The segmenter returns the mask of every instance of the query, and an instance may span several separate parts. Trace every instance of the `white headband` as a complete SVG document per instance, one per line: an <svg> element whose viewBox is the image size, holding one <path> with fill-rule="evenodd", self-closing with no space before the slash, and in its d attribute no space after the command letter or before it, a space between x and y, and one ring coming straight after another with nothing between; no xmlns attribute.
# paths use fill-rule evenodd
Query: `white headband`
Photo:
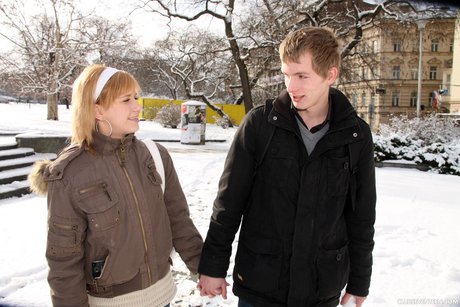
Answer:
<svg viewBox="0 0 460 307"><path fill-rule="evenodd" d="M119 70L116 69L111 67L106 67L99 77L97 82L95 91L93 96L94 98L95 103L96 102L98 98L104 87L108 81L113 75L119 71Z"/></svg>

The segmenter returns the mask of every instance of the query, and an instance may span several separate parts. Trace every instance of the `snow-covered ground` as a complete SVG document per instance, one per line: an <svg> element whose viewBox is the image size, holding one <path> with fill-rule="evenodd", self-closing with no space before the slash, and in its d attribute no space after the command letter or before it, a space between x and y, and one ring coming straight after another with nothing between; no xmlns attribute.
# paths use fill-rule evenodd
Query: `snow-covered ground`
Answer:
<svg viewBox="0 0 460 307"><path fill-rule="evenodd" d="M417 306L460 306L460 227L458 221L460 217L460 177L427 173L416 170L392 168L376 169L378 197L373 276L370 294L365 305L370 307ZM47 266L45 257L46 223L46 198L32 195L0 201L0 306L51 306L46 278ZM177 142L163 142L171 154L189 203L192 217L202 235L206 235L214 197L226 154L235 129L222 129L213 125L207 125L207 139L223 139L227 142L208 142L204 145L184 145ZM70 111L60 108L60 122L46 121L46 105L0 104L0 131L16 131L55 134L69 134ZM171 306L237 306L237 298L230 294L227 300L201 298L196 290L196 284L188 278L186 269L180 259L175 259L174 269L178 292ZM180 129L166 129L153 122L142 122L138 136L167 140L180 138ZM13 143L14 137L0 137L0 143ZM230 270L228 280L232 282Z"/></svg>

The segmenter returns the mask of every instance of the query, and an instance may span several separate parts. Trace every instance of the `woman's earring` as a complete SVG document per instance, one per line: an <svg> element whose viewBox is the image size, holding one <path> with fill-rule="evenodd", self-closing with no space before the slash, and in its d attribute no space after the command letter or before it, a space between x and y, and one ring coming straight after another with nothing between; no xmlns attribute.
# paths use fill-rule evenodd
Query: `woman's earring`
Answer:
<svg viewBox="0 0 460 307"><path fill-rule="evenodd" d="M107 120L105 119L99 120L97 118L95 128L96 132L100 133L99 132L98 126L98 122L104 122L108 124L106 125L108 125L110 129L110 133L107 135L106 136L110 137L112 135L113 129L111 123Z"/></svg>

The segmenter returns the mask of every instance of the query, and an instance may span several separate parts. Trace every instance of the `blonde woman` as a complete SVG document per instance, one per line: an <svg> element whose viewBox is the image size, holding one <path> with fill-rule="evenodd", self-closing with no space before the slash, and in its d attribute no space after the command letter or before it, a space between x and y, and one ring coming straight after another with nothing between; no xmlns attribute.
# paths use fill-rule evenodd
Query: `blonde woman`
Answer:
<svg viewBox="0 0 460 307"><path fill-rule="evenodd" d="M139 128L138 116L141 109L137 101L140 88L133 76L126 72L100 65L91 65L84 70L74 83L72 102L73 113L71 145L63 151L55 161L38 163L29 177L34 191L47 195L49 218L49 223L46 255L49 266L48 278L53 306L168 306L177 291L170 270L170 253L174 247L192 273L196 273L203 242L189 215L189 209L170 156L165 148L159 145L165 173L165 191L161 189L162 180L151 155L145 144L133 135Z"/></svg>

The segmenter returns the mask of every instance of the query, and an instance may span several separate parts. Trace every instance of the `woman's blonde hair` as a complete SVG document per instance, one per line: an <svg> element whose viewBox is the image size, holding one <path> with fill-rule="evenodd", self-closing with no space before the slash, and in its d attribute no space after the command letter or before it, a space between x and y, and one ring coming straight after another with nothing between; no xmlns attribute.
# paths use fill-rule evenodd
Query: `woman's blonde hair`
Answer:
<svg viewBox="0 0 460 307"><path fill-rule="evenodd" d="M305 27L290 33L285 38L280 45L279 50L280 58L282 62L294 62L299 63L301 57L306 53L310 53L312 57L312 68L317 74L325 78L327 77L329 69L333 67L340 69L341 59L338 42L333 31L325 27Z"/></svg>
<svg viewBox="0 0 460 307"><path fill-rule="evenodd" d="M72 131L71 143L81 146L84 144L91 146L93 139L92 135L95 130L96 125L95 104L98 104L107 109L120 95L122 95L133 90L140 94L140 86L134 77L130 74L124 71L117 71L106 83L95 102L94 94L98 80L101 74L107 67L100 64L94 64L85 68L75 81L73 86L72 99L72 108L73 110L71 127Z"/></svg>

